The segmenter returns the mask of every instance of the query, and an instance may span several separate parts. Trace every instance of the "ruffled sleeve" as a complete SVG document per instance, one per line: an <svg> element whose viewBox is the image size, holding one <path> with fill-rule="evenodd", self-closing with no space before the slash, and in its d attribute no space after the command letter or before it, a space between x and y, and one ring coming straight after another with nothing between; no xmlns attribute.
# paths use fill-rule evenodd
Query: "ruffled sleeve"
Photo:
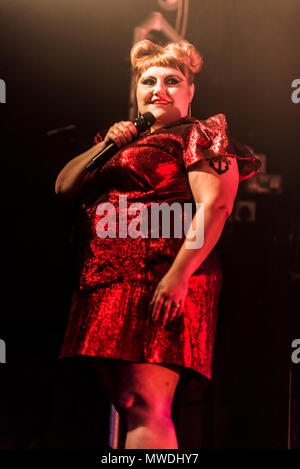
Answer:
<svg viewBox="0 0 300 469"><path fill-rule="evenodd" d="M224 114L217 114L205 120L194 120L185 137L183 156L184 164L187 169L196 162L204 159L209 160L219 161L230 164L230 158L237 158L239 173L239 182L251 177L258 173L261 167L261 161L255 155L251 147L239 143L236 139L231 136L227 126L226 118Z"/></svg>

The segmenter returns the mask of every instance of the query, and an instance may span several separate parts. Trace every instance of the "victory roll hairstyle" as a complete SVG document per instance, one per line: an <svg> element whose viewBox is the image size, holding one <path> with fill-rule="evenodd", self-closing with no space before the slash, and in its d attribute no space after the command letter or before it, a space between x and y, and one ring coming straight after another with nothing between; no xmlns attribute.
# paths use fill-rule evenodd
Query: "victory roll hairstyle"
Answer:
<svg viewBox="0 0 300 469"><path fill-rule="evenodd" d="M135 43L130 52L132 70L135 76L135 83L137 84L138 80L145 70L152 66L163 66L178 69L185 75L190 85L194 82L195 74L200 71L203 63L203 58L194 46L186 40L182 40L177 42L171 42L164 46L158 45L147 39Z"/></svg>

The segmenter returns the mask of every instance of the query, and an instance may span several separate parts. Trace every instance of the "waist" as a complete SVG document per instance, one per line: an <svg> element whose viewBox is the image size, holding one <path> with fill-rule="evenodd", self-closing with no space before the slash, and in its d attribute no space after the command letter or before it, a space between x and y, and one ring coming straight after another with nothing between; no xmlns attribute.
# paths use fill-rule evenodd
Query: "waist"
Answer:
<svg viewBox="0 0 300 469"><path fill-rule="evenodd" d="M162 278L169 270L184 240L183 239L171 240L161 239L155 240L143 239L136 243L126 242L126 240L122 240L122 244L115 243L110 246L110 249L99 249L94 252L87 250L86 255L82 261L82 266L79 272L79 283L81 289L88 288L110 282L129 280L145 283L152 283ZM205 260L193 274L192 277L207 275L221 271L221 263L217 253L213 250Z"/></svg>

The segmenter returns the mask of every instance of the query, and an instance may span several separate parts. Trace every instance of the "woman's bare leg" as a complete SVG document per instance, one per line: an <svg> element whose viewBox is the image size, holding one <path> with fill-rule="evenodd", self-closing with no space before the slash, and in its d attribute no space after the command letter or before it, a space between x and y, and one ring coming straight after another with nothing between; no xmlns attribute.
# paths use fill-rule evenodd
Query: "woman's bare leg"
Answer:
<svg viewBox="0 0 300 469"><path fill-rule="evenodd" d="M115 407L125 421L127 430L125 445L125 449L178 449L176 433L171 415L173 398L180 376L181 367L176 365L141 363L118 360L108 360L102 368L101 376L105 375L104 379L108 393Z"/></svg>

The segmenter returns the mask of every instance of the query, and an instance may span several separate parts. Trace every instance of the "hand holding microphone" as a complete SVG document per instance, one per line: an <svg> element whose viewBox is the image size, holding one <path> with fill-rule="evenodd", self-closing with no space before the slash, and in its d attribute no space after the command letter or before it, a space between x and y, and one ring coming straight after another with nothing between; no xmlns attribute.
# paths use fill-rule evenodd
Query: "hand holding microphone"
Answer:
<svg viewBox="0 0 300 469"><path fill-rule="evenodd" d="M136 126L130 121L123 121L116 123L111 127L110 127L104 139L104 142L106 146L113 142L120 148L128 144L134 139L138 137L138 132Z"/></svg>
<svg viewBox="0 0 300 469"><path fill-rule="evenodd" d="M91 172L98 168L102 167L118 150L129 143L133 140L138 137L139 133L145 131L153 125L156 119L152 113L148 112L136 118L133 122L129 121L122 121L113 125L108 131L104 139L105 147L102 151L92 158L90 162L86 166L87 171Z"/></svg>

